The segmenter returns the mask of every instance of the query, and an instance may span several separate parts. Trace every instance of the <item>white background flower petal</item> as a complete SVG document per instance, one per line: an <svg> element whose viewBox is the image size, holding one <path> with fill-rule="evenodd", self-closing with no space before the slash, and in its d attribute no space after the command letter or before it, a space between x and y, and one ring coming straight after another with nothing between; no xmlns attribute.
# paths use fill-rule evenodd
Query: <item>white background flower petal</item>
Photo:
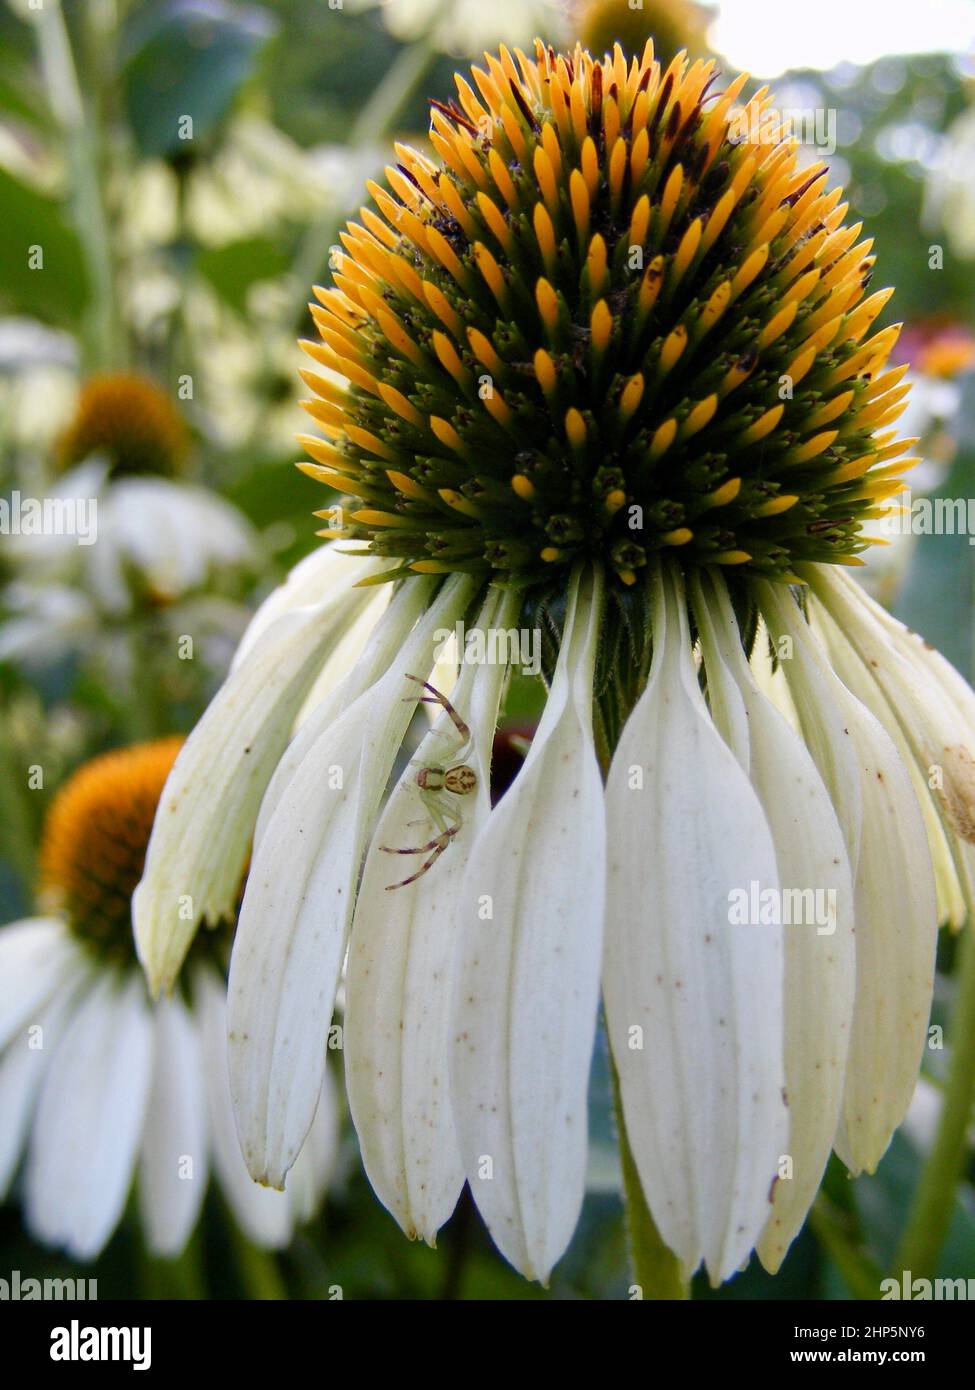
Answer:
<svg viewBox="0 0 975 1390"><path fill-rule="evenodd" d="M59 918L30 918L6 926L0 933L0 1049L4 1046L21 1027L34 1021L37 1013L80 964L80 950Z"/></svg>
<svg viewBox="0 0 975 1390"><path fill-rule="evenodd" d="M207 1183L207 1141L202 1050L193 1021L179 994L162 1000L153 1008L153 1071L141 1150L138 1188L143 1227L149 1248L159 1255L173 1257L182 1252L199 1215Z"/></svg>
<svg viewBox="0 0 975 1390"><path fill-rule="evenodd" d="M65 1028L79 991L88 977L79 960L79 969L70 976L9 1041L0 1056L0 1197L4 1197L14 1176L28 1132L37 1096L59 1037Z"/></svg>
<svg viewBox="0 0 975 1390"><path fill-rule="evenodd" d="M30 1141L26 1181L27 1224L40 1240L63 1246L78 1259L91 1259L101 1250L121 1216L132 1177L143 1124L152 1067L152 1032L143 979L133 972L121 982L113 973L102 976L79 1005L57 1046L43 1084Z"/></svg>

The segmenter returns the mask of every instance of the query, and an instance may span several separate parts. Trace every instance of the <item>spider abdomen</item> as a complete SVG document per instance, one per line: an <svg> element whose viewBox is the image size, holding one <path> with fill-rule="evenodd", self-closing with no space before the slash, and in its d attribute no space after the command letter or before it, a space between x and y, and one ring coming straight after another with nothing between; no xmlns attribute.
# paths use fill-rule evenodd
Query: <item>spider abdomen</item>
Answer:
<svg viewBox="0 0 975 1390"><path fill-rule="evenodd" d="M469 765L458 765L448 769L443 775L443 786L449 791L458 795L469 794L477 787L477 775Z"/></svg>

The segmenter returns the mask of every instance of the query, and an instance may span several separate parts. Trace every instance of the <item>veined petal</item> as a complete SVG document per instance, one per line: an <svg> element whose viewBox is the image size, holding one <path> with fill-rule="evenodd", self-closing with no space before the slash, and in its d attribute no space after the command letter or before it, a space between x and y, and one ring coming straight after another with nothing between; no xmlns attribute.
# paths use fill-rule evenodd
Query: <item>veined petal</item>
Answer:
<svg viewBox="0 0 975 1390"><path fill-rule="evenodd" d="M789 920L784 920L785 976L785 1072L789 1111L788 1165L781 1164L768 1222L757 1247L761 1261L773 1273L777 1271L817 1192L829 1156L840 1115L855 992L854 901L852 877L843 836L827 790L805 745L783 716L760 691L743 650L739 629L726 587L718 577L701 581L692 590L707 670L709 696L724 680L733 679L744 704L749 730L747 769L767 815L774 843L785 913L786 894L791 894ZM793 919L791 905L802 903L798 921Z"/></svg>
<svg viewBox="0 0 975 1390"><path fill-rule="evenodd" d="M370 590L353 587L364 571L350 561L348 573L336 572L334 588L317 603L280 613L258 638L248 656L228 678L179 753L163 791L147 853L145 872L132 902L137 946L153 994L172 986L201 919L213 924L234 910L261 799L289 738L298 710L320 670L324 657L370 597Z"/></svg>
<svg viewBox="0 0 975 1390"><path fill-rule="evenodd" d="M153 1072L142 1142L139 1175L139 1202L144 1232L150 1249L163 1257L175 1257L182 1251L198 1218L207 1184L207 1140L202 1053L193 1020L181 998L177 994L158 1002L153 1011L154 1048Z"/></svg>
<svg viewBox="0 0 975 1390"><path fill-rule="evenodd" d="M293 1223L299 1225L312 1220L319 1211L335 1167L339 1140L339 1108L331 1068L326 1065L323 1075L323 1086L313 1122L297 1159L289 1173L284 1196L289 1206ZM268 1192L275 1196L272 1189L258 1188L259 1192Z"/></svg>
<svg viewBox="0 0 975 1390"><path fill-rule="evenodd" d="M261 638L282 615L295 610L319 604L338 591L343 591L380 571L391 563L346 554L335 543L327 543L318 547L294 566L282 583L272 590L256 610L240 640L231 665L232 671L242 664ZM391 586L378 586L388 599Z"/></svg>
<svg viewBox="0 0 975 1390"><path fill-rule="evenodd" d="M363 848L419 692L405 673L426 674L433 662L434 633L463 614L475 587L467 575L448 579L406 640L384 675L349 705L310 745L257 839L232 954L229 987L229 1056L231 1087L243 1153L250 1173L258 1180L280 1187L310 1127L321 1090L328 1027L346 945Z"/></svg>
<svg viewBox="0 0 975 1390"><path fill-rule="evenodd" d="M368 647L391 600L391 584L371 587L372 597L367 598L365 606L360 609L334 647L328 654L320 671L308 692L295 720L295 731L300 731L308 719L323 707L325 702L336 695Z"/></svg>
<svg viewBox="0 0 975 1390"><path fill-rule="evenodd" d="M609 853L604 988L609 1035L619 1077L628 1136L645 1194L661 1234L689 1275L704 1259L714 1282L729 1277L747 1257L769 1216L769 1191L787 1144L788 1115L784 1100L782 927L732 924L730 906L735 890L778 887L775 851L764 812L747 776L713 724L700 693L679 571L664 568L654 594L654 651L648 686L627 720L611 766L606 792Z"/></svg>
<svg viewBox="0 0 975 1390"><path fill-rule="evenodd" d="M379 620L353 666L333 689L329 690L313 709L306 708L300 727L279 760L261 803L254 834L255 845L259 843L298 770L320 738L353 703L376 683L392 666L436 589L436 580L418 576L403 583Z"/></svg>
<svg viewBox="0 0 975 1390"><path fill-rule="evenodd" d="M975 885L975 725L960 717L954 693L966 685L942 657L940 668L924 660L922 642L914 642L905 628L893 618L881 619L876 603L855 583L821 572L827 567L810 567L810 580L815 593L832 619L833 649L844 646L858 655L861 674L884 697L875 713L896 742L900 739L905 762L913 771L923 811L935 811L942 825L928 828L933 858L946 849L955 861L955 894L961 898L957 874ZM944 667L952 676L944 678Z"/></svg>
<svg viewBox="0 0 975 1390"><path fill-rule="evenodd" d="M457 912L464 871L476 832L490 813L490 775L492 744L506 665L485 666L464 665L450 701L472 732L470 751L444 710L392 793L376 829L366 861L352 929L346 983L345 1054L348 1097L366 1171L374 1189L408 1236L434 1244L437 1230L452 1212L465 1178L454 1130L447 1073L448 1021ZM416 766L443 766L465 760L477 776L476 792L462 799L442 793L463 819L440 860L413 883L387 892L390 885L415 872L427 858L439 828L425 811L416 783ZM477 621L479 630L508 626L516 614L516 604L492 589ZM427 852L402 859L382 849L429 843Z"/></svg>
<svg viewBox="0 0 975 1390"><path fill-rule="evenodd" d="M802 690L803 669L815 670L826 688L823 724L840 719L846 747L852 749L862 798L862 824L855 873L855 910L857 986L840 1134L834 1147L853 1172L875 1170L910 1102L924 1047L932 991L938 904L922 815L907 771L884 727L831 670L825 654L786 591L762 581L756 588L769 627L794 637L796 657L787 673L797 698L807 742L839 812L835 758L818 759L824 738L809 739L816 719L815 700L807 700Z"/></svg>
<svg viewBox="0 0 975 1390"><path fill-rule="evenodd" d="M260 1186L251 1179L242 1160L231 1103L227 1063L226 1024L226 987L213 969L202 967L195 972L193 993L194 1013L198 1025L206 1100L210 1158L223 1196L239 1226L254 1243L265 1248L281 1248L289 1243L293 1228L291 1210L286 1194Z"/></svg>
<svg viewBox="0 0 975 1390"><path fill-rule="evenodd" d="M133 972L122 983L111 973L100 978L77 1008L57 1046L42 1087L31 1135L26 1178L26 1214L29 1228L43 1242L64 1246L76 1259L94 1259L110 1237L122 1213L134 1169L148 1096L152 1065L152 1034L144 981Z"/></svg>
<svg viewBox="0 0 975 1390"><path fill-rule="evenodd" d="M61 919L37 917L15 922L0 930L0 1048L4 1047L22 1026L35 1021L36 1014L81 964L82 953Z"/></svg>
<svg viewBox="0 0 975 1390"><path fill-rule="evenodd" d="M587 1088L598 1005L605 870L604 798L592 733L593 672L602 610L602 576L598 571L573 576L558 662L544 712L523 767L474 842L461 893L451 1019L450 1089L459 1144L472 1193L499 1249L525 1276L545 1281L571 1238L582 1204L587 1150Z"/></svg>
<svg viewBox="0 0 975 1390"><path fill-rule="evenodd" d="M937 921L957 928L966 920L967 911L955 860L960 857L971 861L971 847L957 841L952 834L950 845L939 811L943 810L928 784L928 778L936 769L921 761L905 734L886 694L825 608L819 603L809 609L810 627L827 646L830 661L843 683L870 711L890 735L901 760L908 771L924 822L934 872L937 896ZM930 691L933 700L941 699L942 691Z"/></svg>

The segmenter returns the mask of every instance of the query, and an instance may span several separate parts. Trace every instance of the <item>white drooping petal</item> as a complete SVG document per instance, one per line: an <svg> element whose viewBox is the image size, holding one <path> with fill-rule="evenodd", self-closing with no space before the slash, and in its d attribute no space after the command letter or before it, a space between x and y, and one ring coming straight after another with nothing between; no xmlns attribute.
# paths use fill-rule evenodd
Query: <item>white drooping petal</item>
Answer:
<svg viewBox="0 0 975 1390"><path fill-rule="evenodd" d="M207 1136L202 1049L193 1020L178 993L159 1001L153 1011L153 1071L141 1149L138 1185L142 1224L149 1249L159 1256L174 1257L181 1253L198 1219L207 1185Z"/></svg>
<svg viewBox="0 0 975 1390"><path fill-rule="evenodd" d="M0 1201L6 1195L17 1168L28 1132L36 1100L58 1038L64 1030L78 994L88 980L88 973L79 954L78 967L45 1002L32 1012L30 1020L15 1032L0 1055Z"/></svg>
<svg viewBox="0 0 975 1390"><path fill-rule="evenodd" d="M147 853L144 875L132 901L137 945L153 993L171 988L200 921L217 922L235 908L260 802L272 773L287 744L297 713L327 654L372 595L370 589L355 589L357 581L375 571L372 563L347 559L347 570L335 573L335 585L316 603L282 613L265 629L248 656L230 675L181 750L164 787Z"/></svg>
<svg viewBox="0 0 975 1390"><path fill-rule="evenodd" d="M884 697L876 715L894 739L904 741L902 755L913 771L923 810L936 813L941 826L927 826L934 860L946 853L955 859L954 892L961 899L958 875L970 886L975 884L975 726L962 715L956 695L975 704L975 696L949 664L917 640L889 614L881 618L882 609L849 577L826 574L823 565L809 569L814 590L833 620L834 648L857 654L862 674ZM955 904L956 919L965 920L964 901Z"/></svg>
<svg viewBox="0 0 975 1390"><path fill-rule="evenodd" d="M545 1281L571 1239L582 1203L587 1153L587 1089L598 1006L605 874L604 794L593 742L593 675L602 611L602 577L576 574L569 592L560 654L544 712L523 767L479 834L471 850L459 904L451 1018L450 1091L460 1150L472 1194L499 1249L525 1276Z"/></svg>
<svg viewBox="0 0 975 1390"><path fill-rule="evenodd" d="M226 1017L226 986L212 969L201 967L194 975L194 1013L199 1032L207 1110L207 1126L210 1148L210 1160L222 1194L239 1226L254 1243L265 1248L282 1248L290 1242L293 1226L291 1211L286 1194L259 1185L249 1176L240 1152L230 1095L227 1061Z"/></svg>
<svg viewBox="0 0 975 1390"><path fill-rule="evenodd" d="M475 588L468 576L451 576L403 643L383 676L361 694L310 744L287 786L280 788L275 807L258 835L233 948L229 987L229 1056L231 1088L245 1162L254 1178L281 1187L311 1124L321 1091L327 1034L354 904L358 876L366 840L419 692L406 673L424 676L432 664L435 632L461 616Z"/></svg>
<svg viewBox="0 0 975 1390"><path fill-rule="evenodd" d="M313 1122L297 1159L289 1173L284 1196L289 1205L293 1224L300 1225L311 1221L319 1211L335 1167L339 1138L339 1116L335 1082L332 1077L332 1069L326 1065L323 1076L323 1087ZM259 1188L263 1192L274 1192L270 1189Z"/></svg>
<svg viewBox="0 0 975 1390"><path fill-rule="evenodd" d="M965 922L967 910L955 862L957 857L970 858L971 848L962 843L954 842L954 854L939 813L940 807L928 784L930 763L918 755L907 738L886 694L824 607L810 604L810 625L827 647L830 660L837 674L850 691L868 708L889 734L909 774L924 822L936 882L938 922L958 926ZM932 691L932 697L937 700L940 692Z"/></svg>
<svg viewBox="0 0 975 1390"><path fill-rule="evenodd" d="M16 922L0 930L0 1048L4 1047L20 1028L36 1021L35 1015L81 965L81 950L61 919L37 917Z"/></svg>
<svg viewBox="0 0 975 1390"><path fill-rule="evenodd" d="M755 640L749 662L754 677L759 689L793 729L799 732L800 722L781 663L773 661L773 654L770 648L771 640L764 622L760 621L757 628Z"/></svg>
<svg viewBox="0 0 975 1390"><path fill-rule="evenodd" d="M242 636L231 665L233 671L247 658L260 639L280 617L289 612L321 603L333 594L382 569L382 565L348 555L338 545L327 543L318 547L294 566L283 582L273 589L258 607ZM382 585L378 590L389 598L390 586Z"/></svg>
<svg viewBox="0 0 975 1390"><path fill-rule="evenodd" d="M766 816L747 776L715 727L700 694L679 573L663 569L654 597L653 659L647 688L627 720L614 756L607 785L608 877L604 990L609 1034L620 1083L627 1133L646 1198L663 1239L676 1252L687 1275L704 1260L714 1282L729 1277L743 1263L768 1219L770 1188L787 1145L788 1113L784 1101L782 927L734 920L731 908L739 894L779 888L775 852Z"/></svg>
<svg viewBox="0 0 975 1390"><path fill-rule="evenodd" d="M113 974L103 974L78 1006L56 1046L41 1092L31 1134L26 1175L26 1213L28 1226L39 1240L66 1248L76 1259L94 1259L110 1237L121 1215L132 1178L144 1121L152 1068L152 1031L143 978L131 972L121 981Z"/></svg>
<svg viewBox="0 0 975 1390"><path fill-rule="evenodd" d="M435 865L413 884L387 892L388 887L415 872L431 853L402 857L384 852L381 846L407 847L430 843L439 829L425 812L416 784L416 766L408 766L382 813L367 856L351 934L346 984L345 1051L347 1090L365 1169L378 1196L411 1238L418 1236L433 1245L437 1231L453 1210L465 1179L450 1108L447 1062L451 969L460 888L474 835L489 813L491 752L506 665L464 666L450 701L471 729L473 741L469 751L444 710L414 757L415 765L451 766L460 754L477 776L476 793L462 798L442 793L462 817L461 827ZM507 627L510 606L492 590L479 618L478 628Z"/></svg>
<svg viewBox="0 0 975 1390"><path fill-rule="evenodd" d="M785 1069L789 1114L789 1139L773 1194L772 1211L757 1248L763 1264L773 1273L778 1270L817 1193L840 1117L855 993L854 890L844 838L826 788L809 752L795 731L759 689L743 651L737 623L724 582L704 580L694 591L713 711L715 687L732 678L743 702L748 724L747 769L764 808L772 834L782 894L785 960Z"/></svg>
<svg viewBox="0 0 975 1390"><path fill-rule="evenodd" d="M368 647L392 596L392 585L384 583L371 588L372 596L354 618L327 657L296 716L295 727L296 732L332 698L336 696Z"/></svg>
<svg viewBox="0 0 975 1390"><path fill-rule="evenodd" d="M323 733L334 724L338 717L383 676L397 659L405 641L424 610L436 586L434 579L417 576L401 586L375 627L351 668L333 688L325 692L316 707L309 708L312 692L305 703L300 726L276 766L261 803L254 834L255 844L259 843L283 796L288 790L296 773Z"/></svg>
<svg viewBox="0 0 975 1390"><path fill-rule="evenodd" d="M856 998L844 1096L843 1123L834 1147L853 1172L875 1170L909 1104L923 1053L932 992L937 921L937 899L923 819L907 770L882 725L833 672L823 651L786 590L762 581L757 593L769 627L794 641L795 657L786 669L807 741L842 821L841 794L847 791L834 783L840 763L833 755L820 758L830 734L824 732L839 719L844 749L851 749L860 791L862 818L854 881L855 893ZM806 683L810 673L815 679L815 692ZM816 701L827 702L817 717Z"/></svg>

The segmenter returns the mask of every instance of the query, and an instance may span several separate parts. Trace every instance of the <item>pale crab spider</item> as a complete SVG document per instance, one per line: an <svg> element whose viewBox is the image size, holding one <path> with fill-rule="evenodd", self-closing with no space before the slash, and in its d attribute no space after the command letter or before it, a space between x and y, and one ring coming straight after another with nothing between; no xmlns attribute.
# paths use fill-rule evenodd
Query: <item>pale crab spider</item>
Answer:
<svg viewBox="0 0 975 1390"><path fill-rule="evenodd" d="M432 851L419 870L404 880L387 886L387 891L412 884L431 867L448 846L463 824L461 813L447 793L453 798L470 794L477 788L477 776L473 768L463 761L471 744L471 731L447 698L427 681L408 673L406 678L416 682L430 693L420 697L420 702L441 705L452 721L462 741L455 755L458 761L448 764L410 763L417 768L413 782L430 819L440 832L433 839L421 846L406 848L379 847L385 852L393 854L422 854ZM425 824L425 819L411 824Z"/></svg>

